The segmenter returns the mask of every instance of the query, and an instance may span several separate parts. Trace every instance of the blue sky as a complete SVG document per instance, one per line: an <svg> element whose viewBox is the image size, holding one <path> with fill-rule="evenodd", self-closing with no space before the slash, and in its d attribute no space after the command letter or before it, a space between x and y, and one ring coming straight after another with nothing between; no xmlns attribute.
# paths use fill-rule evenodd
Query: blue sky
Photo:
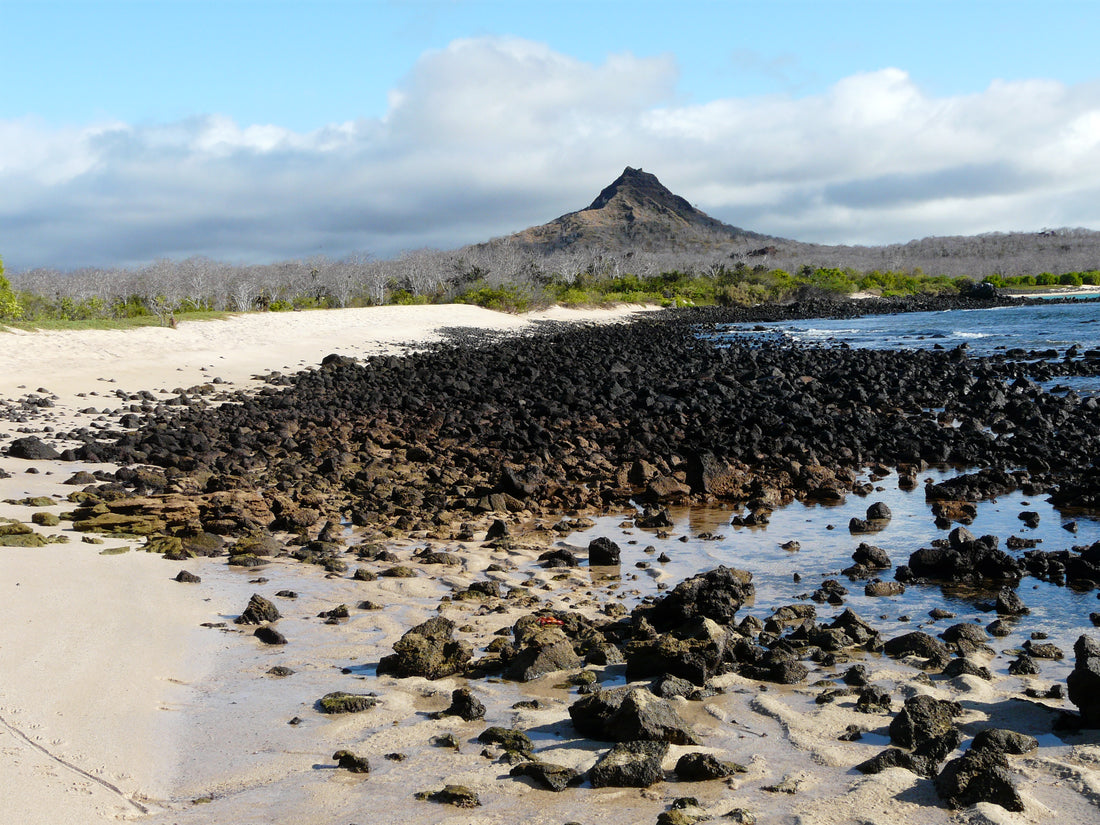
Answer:
<svg viewBox="0 0 1100 825"><path fill-rule="evenodd" d="M521 229L584 206L627 165L641 166L712 215L747 228L802 240L879 244L933 235L1077 225L1100 227L1100 63L1094 57L1100 5L1089 2L795 2L600 2L385 2L0 0L3 43L0 109L0 252L9 268L126 264L197 254L244 262L365 251L383 257L421 246L450 247Z"/></svg>

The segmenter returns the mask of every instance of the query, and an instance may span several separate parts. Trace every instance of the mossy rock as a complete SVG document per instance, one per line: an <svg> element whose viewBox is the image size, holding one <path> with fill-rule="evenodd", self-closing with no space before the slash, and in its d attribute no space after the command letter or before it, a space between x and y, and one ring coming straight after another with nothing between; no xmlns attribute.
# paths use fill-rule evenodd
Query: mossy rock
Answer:
<svg viewBox="0 0 1100 825"><path fill-rule="evenodd" d="M46 540L48 544L66 544L70 542L70 536L63 534L48 536Z"/></svg>
<svg viewBox="0 0 1100 825"><path fill-rule="evenodd" d="M321 565L327 572L341 574L346 573L348 566L344 561L334 558L325 558L321 563Z"/></svg>
<svg viewBox="0 0 1100 825"><path fill-rule="evenodd" d="M7 504L16 505L39 508L52 506L56 503L51 497L39 496L37 497L29 497L17 500L13 499L8 499L3 501Z"/></svg>
<svg viewBox="0 0 1100 825"><path fill-rule="evenodd" d="M82 518L73 522L73 529L82 532L91 532L145 536L163 532L167 525L163 519L153 516L134 516L108 512L87 518Z"/></svg>
<svg viewBox="0 0 1100 825"><path fill-rule="evenodd" d="M380 575L389 578L409 578L416 577L416 572L412 569L406 566L400 565L396 565L383 571Z"/></svg>
<svg viewBox="0 0 1100 825"><path fill-rule="evenodd" d="M35 512L31 518L32 522L37 525L51 527L59 525L61 520L58 515L48 512Z"/></svg>
<svg viewBox="0 0 1100 825"><path fill-rule="evenodd" d="M10 521L0 525L0 537L22 535L29 534L33 532L29 526L19 521Z"/></svg>
<svg viewBox="0 0 1100 825"><path fill-rule="evenodd" d="M86 535L81 537L81 541L84 543L96 545L100 545L104 544L104 539L93 536Z"/></svg>
<svg viewBox="0 0 1100 825"><path fill-rule="evenodd" d="M524 732L516 730L495 726L486 729L478 737L478 741L487 744L497 744L506 750L529 754L533 752L533 742Z"/></svg>
<svg viewBox="0 0 1100 825"><path fill-rule="evenodd" d="M248 568L260 566L269 563L267 559L248 553L244 553L230 556L227 565Z"/></svg>
<svg viewBox="0 0 1100 825"><path fill-rule="evenodd" d="M273 537L265 534L252 534L240 537L230 552L235 555L251 554L257 556L272 556L279 553L284 547Z"/></svg>
<svg viewBox="0 0 1100 825"><path fill-rule="evenodd" d="M225 545L224 539L220 535L204 532L180 536L184 551L193 556L213 557L221 554Z"/></svg>
<svg viewBox="0 0 1100 825"><path fill-rule="evenodd" d="M338 767L350 771L348 772L365 774L370 772L370 768L368 760L364 757L359 756L348 750L339 750L334 753L332 757L337 763Z"/></svg>
<svg viewBox="0 0 1100 825"><path fill-rule="evenodd" d="M184 553L181 540L177 537L173 536L159 535L152 535L147 537L144 547L145 552L177 557Z"/></svg>
<svg viewBox="0 0 1100 825"><path fill-rule="evenodd" d="M341 691L325 694L319 701L319 708L321 712L328 714L334 714L357 713L373 709L377 704L377 699L373 696L361 694L352 694Z"/></svg>
<svg viewBox="0 0 1100 825"><path fill-rule="evenodd" d="M129 546L123 546L119 547L107 548L101 551L100 550L100 555L120 555L129 552L130 548Z"/></svg>
<svg viewBox="0 0 1100 825"><path fill-rule="evenodd" d="M4 535L0 534L0 546L7 547L40 547L44 546L48 543L46 538L29 530L25 533L12 534Z"/></svg>
<svg viewBox="0 0 1100 825"><path fill-rule="evenodd" d="M482 805L476 792L466 786L449 784L439 791L423 791L415 794L416 799L424 801L430 801L442 804L448 804L462 808L473 808Z"/></svg>

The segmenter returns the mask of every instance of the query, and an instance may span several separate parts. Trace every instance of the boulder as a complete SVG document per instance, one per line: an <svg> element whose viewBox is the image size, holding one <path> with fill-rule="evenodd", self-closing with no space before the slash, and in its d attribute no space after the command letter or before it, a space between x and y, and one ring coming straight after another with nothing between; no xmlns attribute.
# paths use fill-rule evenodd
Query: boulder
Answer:
<svg viewBox="0 0 1100 825"><path fill-rule="evenodd" d="M451 696L451 705L439 713L439 717L448 716L457 716L466 721L472 721L484 718L486 711L485 706L477 699L468 687L454 689Z"/></svg>
<svg viewBox="0 0 1100 825"><path fill-rule="evenodd" d="M365 774L370 772L369 762L365 757L361 757L348 750L339 750L333 754L332 759L336 761L338 767L353 773Z"/></svg>
<svg viewBox="0 0 1100 825"><path fill-rule="evenodd" d="M220 555L224 548L226 542L222 536L206 532L197 532L180 536L181 549L191 556L211 557Z"/></svg>
<svg viewBox="0 0 1100 825"><path fill-rule="evenodd" d="M905 592L905 587L902 583L895 581L884 581L876 579L865 585L865 595L869 597L888 597L900 595Z"/></svg>
<svg viewBox="0 0 1100 825"><path fill-rule="evenodd" d="M532 754L534 747L532 740L523 731L496 726L488 728L477 736L478 741L487 744L496 744L508 751L513 751L524 754Z"/></svg>
<svg viewBox="0 0 1100 825"><path fill-rule="evenodd" d="M943 676L950 678L954 678L961 675L967 675L979 677L987 681L992 681L992 674L989 669L966 657L962 657L951 660L942 672Z"/></svg>
<svg viewBox="0 0 1100 825"><path fill-rule="evenodd" d="M378 667L378 673L406 677L418 676L434 680L464 672L473 654L472 646L468 642L453 640L454 623L445 617L435 616L406 632L394 645L395 653L381 658Z"/></svg>
<svg viewBox="0 0 1100 825"><path fill-rule="evenodd" d="M644 496L649 503L680 502L690 497L692 491L689 486L670 476L661 475L654 478L648 483Z"/></svg>
<svg viewBox="0 0 1100 825"><path fill-rule="evenodd" d="M729 634L725 629L709 619L702 619L685 624L675 633L662 634L654 639L642 639L628 642L624 650L627 666L627 680L632 681L637 679L668 674L688 680L696 685L704 685L709 678L716 673L728 658Z"/></svg>
<svg viewBox="0 0 1100 825"><path fill-rule="evenodd" d="M601 756L588 775L593 787L648 787L661 779L663 775L661 764L669 749L669 742L644 740L620 742L608 752Z"/></svg>
<svg viewBox="0 0 1100 825"><path fill-rule="evenodd" d="M934 669L942 669L951 658L950 653L943 643L923 631L914 631L884 642L883 651L891 657L914 656L927 660L927 666Z"/></svg>
<svg viewBox="0 0 1100 825"><path fill-rule="evenodd" d="M888 505L883 502L875 502L868 507L866 513L866 520L870 522L885 522L892 519L892 513Z"/></svg>
<svg viewBox="0 0 1100 825"><path fill-rule="evenodd" d="M934 781L937 793L950 808L956 809L980 803L990 803L998 805L1010 811L1019 812L1024 810L1024 804L1012 781L1007 760L1002 753L990 748L976 749L972 747L964 755L947 763Z"/></svg>
<svg viewBox="0 0 1100 825"><path fill-rule="evenodd" d="M260 625L276 621L281 618L281 614L273 603L258 594L253 594L243 613L234 620L236 624L247 624Z"/></svg>
<svg viewBox="0 0 1100 825"><path fill-rule="evenodd" d="M56 460L62 457L58 451L35 436L27 436L15 439L8 445L8 453L11 457L28 460Z"/></svg>
<svg viewBox="0 0 1100 825"><path fill-rule="evenodd" d="M747 770L744 766L736 763L720 760L712 754L693 752L680 757L675 767L676 775L683 781L704 781L724 778L736 773L742 773Z"/></svg>
<svg viewBox="0 0 1100 825"><path fill-rule="evenodd" d="M341 691L329 692L318 701L318 708L322 713L336 715L336 714L357 713L371 710L377 706L377 698L371 695L359 694L353 694Z"/></svg>
<svg viewBox="0 0 1100 825"><path fill-rule="evenodd" d="M521 634L517 632L517 644L522 643L523 647L514 655L509 663L506 673L507 678L519 681L530 681L552 672L577 668L584 664L575 651L572 643L559 626L548 625L535 628L530 632Z"/></svg>
<svg viewBox="0 0 1100 825"><path fill-rule="evenodd" d="M974 750L990 749L1004 754L1023 755L1037 750L1039 743L1035 737L1005 729L990 728L979 732L974 738L969 749Z"/></svg>
<svg viewBox="0 0 1100 825"><path fill-rule="evenodd" d="M669 628L680 625L697 618L707 618L724 625L732 622L737 612L744 603L754 598L755 592L750 572L720 566L712 570L698 574L680 583L667 595L654 604L644 615L657 628Z"/></svg>
<svg viewBox="0 0 1100 825"><path fill-rule="evenodd" d="M988 535L976 539L971 532L964 527L958 527L950 532L947 545L920 549L911 554L908 567L913 576L955 581L982 582L986 580L1016 582L1021 578L1025 570L1022 562L999 549L997 536Z"/></svg>
<svg viewBox="0 0 1100 825"><path fill-rule="evenodd" d="M666 674L653 681L649 688L657 697L668 699L680 697L688 697L696 690L696 686L690 681L670 674Z"/></svg>
<svg viewBox="0 0 1100 825"><path fill-rule="evenodd" d="M890 722L889 729L891 742L901 747L912 749L916 748L923 743L947 734L954 729L953 719L962 713L962 707L955 701L939 700L924 694L919 694L906 700L902 711Z"/></svg>
<svg viewBox="0 0 1100 825"><path fill-rule="evenodd" d="M422 801L429 801L441 804L446 804L461 808L470 808L479 807L481 803L478 794L468 787L454 784L447 784L442 789L435 791L423 791L415 793L415 798Z"/></svg>
<svg viewBox="0 0 1100 825"><path fill-rule="evenodd" d="M579 563L575 554L567 548L558 548L544 552L538 556L538 560L544 568L578 567Z"/></svg>
<svg viewBox="0 0 1100 825"><path fill-rule="evenodd" d="M687 469L687 480L693 492L712 495L717 497L736 498L742 495L745 483L744 476L725 461L708 452L702 452L690 457Z"/></svg>
<svg viewBox="0 0 1100 825"><path fill-rule="evenodd" d="M571 768L551 763L539 761L526 761L513 766L510 771L510 776L516 777L521 776L533 779L539 786L552 791L559 792L574 784L578 784L584 780L584 775Z"/></svg>
<svg viewBox="0 0 1100 825"><path fill-rule="evenodd" d="M989 638L987 631L977 624L969 623L958 623L947 628L940 635L947 643L956 643L963 642L974 647L981 647L985 645Z"/></svg>
<svg viewBox="0 0 1100 825"><path fill-rule="evenodd" d="M1005 616L1015 616L1028 614L1030 612L1019 596L1016 591L1007 587L1003 587L998 593L995 605L995 609L998 615Z"/></svg>
<svg viewBox="0 0 1100 825"><path fill-rule="evenodd" d="M853 552L852 557L856 564L872 569L888 569L893 565L886 551L881 548L861 542L857 549Z"/></svg>
<svg viewBox="0 0 1100 825"><path fill-rule="evenodd" d="M888 690L879 686L869 685L860 690L855 708L857 712L868 713L889 713L892 709L892 698Z"/></svg>
<svg viewBox="0 0 1100 825"><path fill-rule="evenodd" d="M668 701L658 698L646 689L627 687L599 691L586 696L570 705L569 712L575 728L582 736L605 741L625 742L638 740L671 742L680 745L697 744L692 730Z"/></svg>
<svg viewBox="0 0 1100 825"><path fill-rule="evenodd" d="M255 630L253 635L265 644L272 645L283 645L287 644L287 638L271 624L263 624Z"/></svg>
<svg viewBox="0 0 1100 825"><path fill-rule="evenodd" d="M1100 642L1088 635L1081 635L1074 644L1075 662L1074 670L1067 677L1068 698L1080 711L1084 728L1100 728Z"/></svg>
<svg viewBox="0 0 1100 825"><path fill-rule="evenodd" d="M590 542L588 547L589 561L589 566L616 566L620 564L620 548L616 543L605 537L598 537Z"/></svg>

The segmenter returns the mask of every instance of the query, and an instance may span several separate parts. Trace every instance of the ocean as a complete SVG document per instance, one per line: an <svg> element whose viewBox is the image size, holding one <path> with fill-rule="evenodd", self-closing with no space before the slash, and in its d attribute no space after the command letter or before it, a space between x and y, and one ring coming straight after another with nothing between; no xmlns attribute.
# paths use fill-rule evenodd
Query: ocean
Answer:
<svg viewBox="0 0 1100 825"><path fill-rule="evenodd" d="M1038 305L1002 306L986 309L870 315L859 318L831 319L739 325L728 325L724 328L732 333L783 338L806 345L845 345L855 348L878 349L928 349L937 347L949 349L965 345L969 353L976 356L993 355L1012 349L1031 351L1058 350L1060 355L1074 344L1082 350L1100 349L1100 303L1074 301L1066 303L1046 303Z"/></svg>

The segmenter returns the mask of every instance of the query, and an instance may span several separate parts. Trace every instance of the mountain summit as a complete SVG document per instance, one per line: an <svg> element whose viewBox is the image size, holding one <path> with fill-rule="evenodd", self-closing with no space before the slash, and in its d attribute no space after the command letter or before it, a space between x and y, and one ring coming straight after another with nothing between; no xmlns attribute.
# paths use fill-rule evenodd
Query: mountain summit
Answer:
<svg viewBox="0 0 1100 825"><path fill-rule="evenodd" d="M604 210L622 215L625 220L633 221L635 209L646 215L661 216L687 223L701 223L725 226L695 208L685 199L673 193L662 184L655 175L627 166L623 173L600 193L590 206L581 211L586 213Z"/></svg>
<svg viewBox="0 0 1100 825"><path fill-rule="evenodd" d="M760 242L777 240L772 237L731 226L707 215L664 186L655 175L628 166L617 179L604 189L587 208L564 215L546 224L530 228L511 236L510 240L524 246L546 252L576 247L604 251L624 251L628 248L667 251L734 242Z"/></svg>

